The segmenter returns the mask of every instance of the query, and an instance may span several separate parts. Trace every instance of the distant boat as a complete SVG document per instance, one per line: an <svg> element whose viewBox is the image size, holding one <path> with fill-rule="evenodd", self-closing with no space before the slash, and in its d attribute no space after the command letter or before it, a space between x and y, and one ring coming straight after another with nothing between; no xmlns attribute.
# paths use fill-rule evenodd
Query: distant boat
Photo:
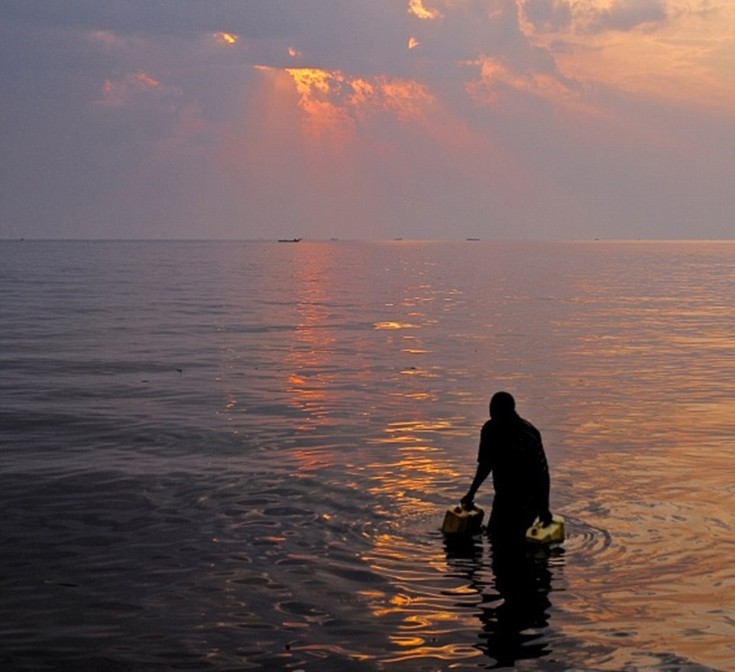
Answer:
<svg viewBox="0 0 735 672"><path fill-rule="evenodd" d="M476 238L470 237L465 240L470 241L479 241L480 239L481 238Z"/></svg>
<svg viewBox="0 0 735 672"><path fill-rule="evenodd" d="M291 239L279 239L278 242L281 243L297 243L301 241L303 239L299 238L295 238Z"/></svg>

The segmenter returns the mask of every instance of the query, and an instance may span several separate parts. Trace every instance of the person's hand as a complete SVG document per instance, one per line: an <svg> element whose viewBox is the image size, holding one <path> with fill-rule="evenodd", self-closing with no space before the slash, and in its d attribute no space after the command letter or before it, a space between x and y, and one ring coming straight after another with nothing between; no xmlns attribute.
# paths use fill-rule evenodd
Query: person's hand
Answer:
<svg viewBox="0 0 735 672"><path fill-rule="evenodd" d="M469 493L460 499L460 503L463 509L467 510L471 510L474 506L474 495Z"/></svg>
<svg viewBox="0 0 735 672"><path fill-rule="evenodd" d="M540 512L539 517L540 521L543 527L549 526L552 522L552 513L548 510Z"/></svg>

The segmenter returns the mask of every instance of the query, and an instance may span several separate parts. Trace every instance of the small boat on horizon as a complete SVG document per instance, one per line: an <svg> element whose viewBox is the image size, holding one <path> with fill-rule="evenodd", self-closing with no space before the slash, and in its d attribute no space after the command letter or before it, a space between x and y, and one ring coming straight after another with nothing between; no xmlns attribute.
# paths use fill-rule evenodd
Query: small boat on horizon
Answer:
<svg viewBox="0 0 735 672"><path fill-rule="evenodd" d="M292 239L278 239L279 244L280 243L297 243L301 241L303 239L299 238L294 238Z"/></svg>

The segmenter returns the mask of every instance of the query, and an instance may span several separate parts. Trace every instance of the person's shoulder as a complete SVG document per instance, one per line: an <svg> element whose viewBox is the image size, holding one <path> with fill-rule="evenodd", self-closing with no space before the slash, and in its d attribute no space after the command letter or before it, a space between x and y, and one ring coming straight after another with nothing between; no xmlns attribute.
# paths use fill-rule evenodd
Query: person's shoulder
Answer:
<svg viewBox="0 0 735 672"><path fill-rule="evenodd" d="M540 432L532 423L525 419L519 416L519 425L522 432L526 434L531 435L536 438L540 440L541 436Z"/></svg>

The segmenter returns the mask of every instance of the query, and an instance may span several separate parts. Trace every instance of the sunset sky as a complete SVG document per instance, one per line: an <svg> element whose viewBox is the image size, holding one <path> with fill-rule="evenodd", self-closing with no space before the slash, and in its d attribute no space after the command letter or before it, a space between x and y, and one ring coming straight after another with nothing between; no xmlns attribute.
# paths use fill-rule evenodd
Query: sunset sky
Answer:
<svg viewBox="0 0 735 672"><path fill-rule="evenodd" d="M735 237L735 0L2 0L0 7L0 238L333 238L731 238Z"/></svg>

